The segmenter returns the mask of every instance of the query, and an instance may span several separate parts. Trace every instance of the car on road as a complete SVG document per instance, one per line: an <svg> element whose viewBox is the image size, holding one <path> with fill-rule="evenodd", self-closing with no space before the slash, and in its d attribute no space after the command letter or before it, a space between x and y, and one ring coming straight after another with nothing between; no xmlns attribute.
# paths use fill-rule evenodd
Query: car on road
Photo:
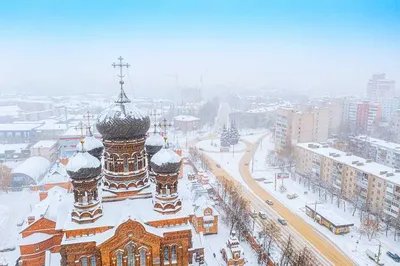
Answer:
<svg viewBox="0 0 400 266"><path fill-rule="evenodd" d="M387 255L388 256L396 262L400 262L400 256L394 253L392 253L389 251L386 253Z"/></svg>
<svg viewBox="0 0 400 266"><path fill-rule="evenodd" d="M203 148L199 148L200 151L204 151L204 149Z"/></svg>
<svg viewBox="0 0 400 266"><path fill-rule="evenodd" d="M274 204L272 200L266 200L266 203L269 205L273 205Z"/></svg>
<svg viewBox="0 0 400 266"><path fill-rule="evenodd" d="M259 217L262 219L267 219L267 217L266 213L265 213L261 211L259 213Z"/></svg>
<svg viewBox="0 0 400 266"><path fill-rule="evenodd" d="M245 166L248 166L250 164L247 162L246 161Z"/></svg>
<svg viewBox="0 0 400 266"><path fill-rule="evenodd" d="M283 225L287 225L287 224L286 220L282 218L278 218L278 222L282 224Z"/></svg>
<svg viewBox="0 0 400 266"><path fill-rule="evenodd" d="M216 164L217 169L218 168L221 168L220 164Z"/></svg>
<svg viewBox="0 0 400 266"><path fill-rule="evenodd" d="M13 245L8 245L4 246L0 248L0 252L8 252L13 251L17 248Z"/></svg>
<svg viewBox="0 0 400 266"><path fill-rule="evenodd" d="M294 199L298 197L298 195L294 193L295 194L287 194L287 198L290 199Z"/></svg>

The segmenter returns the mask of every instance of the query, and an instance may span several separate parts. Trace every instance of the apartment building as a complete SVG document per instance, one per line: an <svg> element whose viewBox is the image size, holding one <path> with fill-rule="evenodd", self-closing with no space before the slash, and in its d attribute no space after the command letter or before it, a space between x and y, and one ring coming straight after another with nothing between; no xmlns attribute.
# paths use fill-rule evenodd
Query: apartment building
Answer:
<svg viewBox="0 0 400 266"><path fill-rule="evenodd" d="M390 129L392 136L392 137L396 142L400 142L400 109L398 109L394 114L392 117L390 124Z"/></svg>
<svg viewBox="0 0 400 266"><path fill-rule="evenodd" d="M370 159L380 164L386 165L386 166L400 169L400 144L366 136L355 136L349 138L348 150L359 156Z"/></svg>
<svg viewBox="0 0 400 266"><path fill-rule="evenodd" d="M379 102L384 99L389 98L391 98L397 96L396 94L395 87L395 81L393 80L389 80L386 75L385 73L377 73L372 76L369 80L367 84L367 95L369 99L375 102Z"/></svg>
<svg viewBox="0 0 400 266"><path fill-rule="evenodd" d="M382 210L387 215L394 217L399 217L400 195L400 171L384 165L360 157L331 148L328 145L315 143L301 143L296 145L295 153L296 167L296 173L303 176L318 179L333 187L345 198L351 201L357 201L373 213L378 213Z"/></svg>
<svg viewBox="0 0 400 266"><path fill-rule="evenodd" d="M369 133L373 131L375 126L380 122L381 114L381 105L377 103L373 103L369 101L361 101L354 99L347 99L343 104L343 116L342 121L346 124L348 124L350 129L353 133L362 134Z"/></svg>
<svg viewBox="0 0 400 266"><path fill-rule="evenodd" d="M275 132L275 151L279 153L285 150L289 147L298 143L315 141L318 142L324 142L328 140L329 126L329 109L309 106L297 106L293 107L282 107L277 110Z"/></svg>
<svg viewBox="0 0 400 266"><path fill-rule="evenodd" d="M382 119L386 122L390 122L395 114L396 114L396 111L400 109L400 97L394 97L392 98L387 98L382 100L381 103L381 113Z"/></svg>

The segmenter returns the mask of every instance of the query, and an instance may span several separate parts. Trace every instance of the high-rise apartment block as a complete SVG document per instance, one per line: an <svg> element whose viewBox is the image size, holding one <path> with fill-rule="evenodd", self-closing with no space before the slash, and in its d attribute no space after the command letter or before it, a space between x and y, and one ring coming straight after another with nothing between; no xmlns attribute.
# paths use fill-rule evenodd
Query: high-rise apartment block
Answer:
<svg viewBox="0 0 400 266"><path fill-rule="evenodd" d="M292 145L296 145L297 143L314 141L323 142L327 140L329 131L329 108L321 108L309 106L295 106L293 107L282 107L277 110L275 133L275 151L279 153L289 149Z"/></svg>
<svg viewBox="0 0 400 266"><path fill-rule="evenodd" d="M392 98L396 96L395 86L395 82L396 81L387 79L387 77L385 73L377 73L379 74L374 74L369 80L367 86L367 97L372 101L377 102L381 102L383 99Z"/></svg>

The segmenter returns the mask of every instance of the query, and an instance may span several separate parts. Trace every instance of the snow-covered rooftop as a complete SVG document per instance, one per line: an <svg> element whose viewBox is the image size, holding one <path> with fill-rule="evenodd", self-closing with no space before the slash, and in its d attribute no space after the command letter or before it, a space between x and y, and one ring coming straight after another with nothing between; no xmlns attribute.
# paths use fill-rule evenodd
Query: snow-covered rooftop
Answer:
<svg viewBox="0 0 400 266"><path fill-rule="evenodd" d="M396 150L400 152L400 144L398 143L389 142L384 140L379 139L366 136L357 136L351 138L353 139L371 144L373 146L380 147L393 150Z"/></svg>
<svg viewBox="0 0 400 266"><path fill-rule="evenodd" d="M165 143L164 139L163 138L160 134L156 133L154 134L153 132L146 140L145 145L154 146L160 146L162 147Z"/></svg>
<svg viewBox="0 0 400 266"><path fill-rule="evenodd" d="M318 214L323 217L329 221L334 225L337 227L340 226L353 226L354 224L349 221L346 220L336 213L334 212L330 209L320 205L317 205L316 211L317 213ZM315 206L313 205L305 205L309 208L313 210L315 210Z"/></svg>
<svg viewBox="0 0 400 266"><path fill-rule="evenodd" d="M42 124L34 123L14 123L12 124L0 124L0 131L30 131L40 126Z"/></svg>
<svg viewBox="0 0 400 266"><path fill-rule="evenodd" d="M86 168L96 168L100 167L100 162L98 159L91 155L87 152L77 152L69 161L66 167L67 171L76 172L81 169Z"/></svg>
<svg viewBox="0 0 400 266"><path fill-rule="evenodd" d="M50 161L47 159L43 157L39 156L32 156L34 157L30 157L22 163L15 168L13 169L12 174L14 175L19 174L23 174L30 177L37 183L39 182L41 177L48 171L51 165Z"/></svg>
<svg viewBox="0 0 400 266"><path fill-rule="evenodd" d="M51 148L57 144L57 140L41 140L39 141L32 146L32 148Z"/></svg>
<svg viewBox="0 0 400 266"><path fill-rule="evenodd" d="M27 149L27 148L29 145L29 143L17 143L15 144L0 144L0 154L2 154L7 150L12 150L16 153L21 153L21 151Z"/></svg>
<svg viewBox="0 0 400 266"><path fill-rule="evenodd" d="M5 116L18 117L20 111L22 110L16 105L12 105L8 106L0 106L0 116Z"/></svg>
<svg viewBox="0 0 400 266"><path fill-rule="evenodd" d="M86 136L84 139L84 141L83 146L85 150L91 151L95 149L103 147L103 142L102 144L101 140L100 140L93 136ZM78 151L82 150L82 144L79 142L76 147L76 148Z"/></svg>
<svg viewBox="0 0 400 266"><path fill-rule="evenodd" d="M159 166L170 163L178 163L181 161L181 157L175 152L170 149L164 148L159 151L152 157L151 162Z"/></svg>
<svg viewBox="0 0 400 266"><path fill-rule="evenodd" d="M42 233L35 233L33 234L21 239L19 243L20 246L23 246L30 245L42 242L47 240L53 237L53 235Z"/></svg>
<svg viewBox="0 0 400 266"><path fill-rule="evenodd" d="M345 164L349 166L357 169L365 173L371 174L379 177L385 180L398 184L400 184L400 173L396 172L393 168L374 162L368 161L364 158L359 157L330 147L322 144L310 142L311 143L301 143L297 144L297 146L313 152L320 155L331 158L333 160Z"/></svg>

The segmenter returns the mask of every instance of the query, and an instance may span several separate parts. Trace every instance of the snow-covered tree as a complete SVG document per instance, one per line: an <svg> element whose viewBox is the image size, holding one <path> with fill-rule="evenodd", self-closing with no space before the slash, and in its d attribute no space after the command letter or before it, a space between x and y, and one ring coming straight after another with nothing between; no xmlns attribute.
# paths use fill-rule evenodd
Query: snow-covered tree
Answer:
<svg viewBox="0 0 400 266"><path fill-rule="evenodd" d="M234 122L232 122L229 131L230 144L233 145L234 145L238 144L240 137L240 135L238 129L236 127Z"/></svg>
<svg viewBox="0 0 400 266"><path fill-rule="evenodd" d="M8 190L11 183L12 177L11 173L11 169L8 167L2 164L1 166L0 164L0 190L2 190L8 193Z"/></svg>
<svg viewBox="0 0 400 266"><path fill-rule="evenodd" d="M221 147L229 147L230 145L230 136L228 131L225 125L224 125L220 140Z"/></svg>

